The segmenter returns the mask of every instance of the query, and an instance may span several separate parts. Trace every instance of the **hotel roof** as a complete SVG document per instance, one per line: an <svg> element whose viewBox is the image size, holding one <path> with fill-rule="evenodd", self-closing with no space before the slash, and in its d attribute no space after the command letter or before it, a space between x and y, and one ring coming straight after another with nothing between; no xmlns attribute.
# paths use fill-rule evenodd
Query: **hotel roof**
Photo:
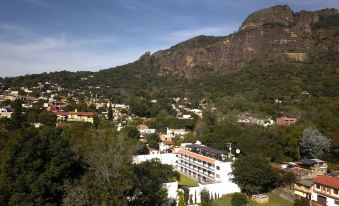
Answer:
<svg viewBox="0 0 339 206"><path fill-rule="evenodd" d="M226 152L226 151L214 149L214 148L209 147L198 144L189 144L185 146L187 147L196 149L200 149L200 150L216 154L225 154Z"/></svg>

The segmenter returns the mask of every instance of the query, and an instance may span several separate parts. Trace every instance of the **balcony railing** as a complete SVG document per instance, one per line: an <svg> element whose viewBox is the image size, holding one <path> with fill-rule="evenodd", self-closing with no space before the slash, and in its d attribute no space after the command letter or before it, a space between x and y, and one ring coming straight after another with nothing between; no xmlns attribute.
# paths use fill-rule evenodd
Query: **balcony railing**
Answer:
<svg viewBox="0 0 339 206"><path fill-rule="evenodd" d="M215 169L215 167L211 165L210 166L207 164L203 164L203 163L192 159L184 156L180 156L177 158L182 159L183 159L195 164L196 165L202 166L208 169L213 170Z"/></svg>
<svg viewBox="0 0 339 206"><path fill-rule="evenodd" d="M198 173L199 174L204 176L208 178L214 178L214 174L202 171L203 170L199 170L191 166L180 163L177 164L177 165L180 169L180 165L181 166L187 169Z"/></svg>

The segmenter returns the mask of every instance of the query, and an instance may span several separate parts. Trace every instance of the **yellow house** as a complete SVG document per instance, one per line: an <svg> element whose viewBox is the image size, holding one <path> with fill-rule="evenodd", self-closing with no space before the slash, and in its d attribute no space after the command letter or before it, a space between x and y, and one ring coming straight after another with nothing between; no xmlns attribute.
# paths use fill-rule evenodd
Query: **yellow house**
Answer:
<svg viewBox="0 0 339 206"><path fill-rule="evenodd" d="M80 112L74 111L76 112L54 112L54 113L57 117L57 121L59 122L63 121L72 122L88 122L93 123L93 119L94 113L92 112Z"/></svg>

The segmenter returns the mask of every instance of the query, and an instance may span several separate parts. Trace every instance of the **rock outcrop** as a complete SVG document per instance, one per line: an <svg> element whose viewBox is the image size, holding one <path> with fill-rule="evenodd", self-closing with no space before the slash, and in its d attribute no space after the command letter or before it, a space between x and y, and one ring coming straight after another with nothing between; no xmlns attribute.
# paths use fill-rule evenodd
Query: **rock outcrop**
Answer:
<svg viewBox="0 0 339 206"><path fill-rule="evenodd" d="M159 75L172 75L181 76L187 78L192 78L206 71L212 71L222 73L226 73L240 69L247 64L253 62L308 62L315 55L325 52L339 52L338 47L329 40L334 38L338 33L338 25L330 26L323 28L317 24L327 17L332 17L336 20L339 19L337 9L326 9L312 12L302 11L295 13L286 5L279 5L257 11L250 15L243 23L237 32L225 37L221 37L199 36L178 44L166 50L162 50L151 54L147 53L139 59L147 68L156 68Z"/></svg>

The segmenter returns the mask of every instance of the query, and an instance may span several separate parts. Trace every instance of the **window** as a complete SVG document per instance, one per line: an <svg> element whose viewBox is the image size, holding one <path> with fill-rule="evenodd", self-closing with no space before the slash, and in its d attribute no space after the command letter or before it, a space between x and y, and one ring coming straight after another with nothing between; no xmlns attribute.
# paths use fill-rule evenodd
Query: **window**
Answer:
<svg viewBox="0 0 339 206"><path fill-rule="evenodd" d="M338 195L338 190L336 189L334 189L333 193L337 195Z"/></svg>
<svg viewBox="0 0 339 206"><path fill-rule="evenodd" d="M220 167L218 166L215 167L217 168L215 169L220 170Z"/></svg>
<svg viewBox="0 0 339 206"><path fill-rule="evenodd" d="M218 174L217 173L216 178L220 178L220 175Z"/></svg>
<svg viewBox="0 0 339 206"><path fill-rule="evenodd" d="M335 200L335 204L338 205L339 205L339 200Z"/></svg>
<svg viewBox="0 0 339 206"><path fill-rule="evenodd" d="M319 189L320 189L320 185L318 184L316 184L316 188Z"/></svg>

